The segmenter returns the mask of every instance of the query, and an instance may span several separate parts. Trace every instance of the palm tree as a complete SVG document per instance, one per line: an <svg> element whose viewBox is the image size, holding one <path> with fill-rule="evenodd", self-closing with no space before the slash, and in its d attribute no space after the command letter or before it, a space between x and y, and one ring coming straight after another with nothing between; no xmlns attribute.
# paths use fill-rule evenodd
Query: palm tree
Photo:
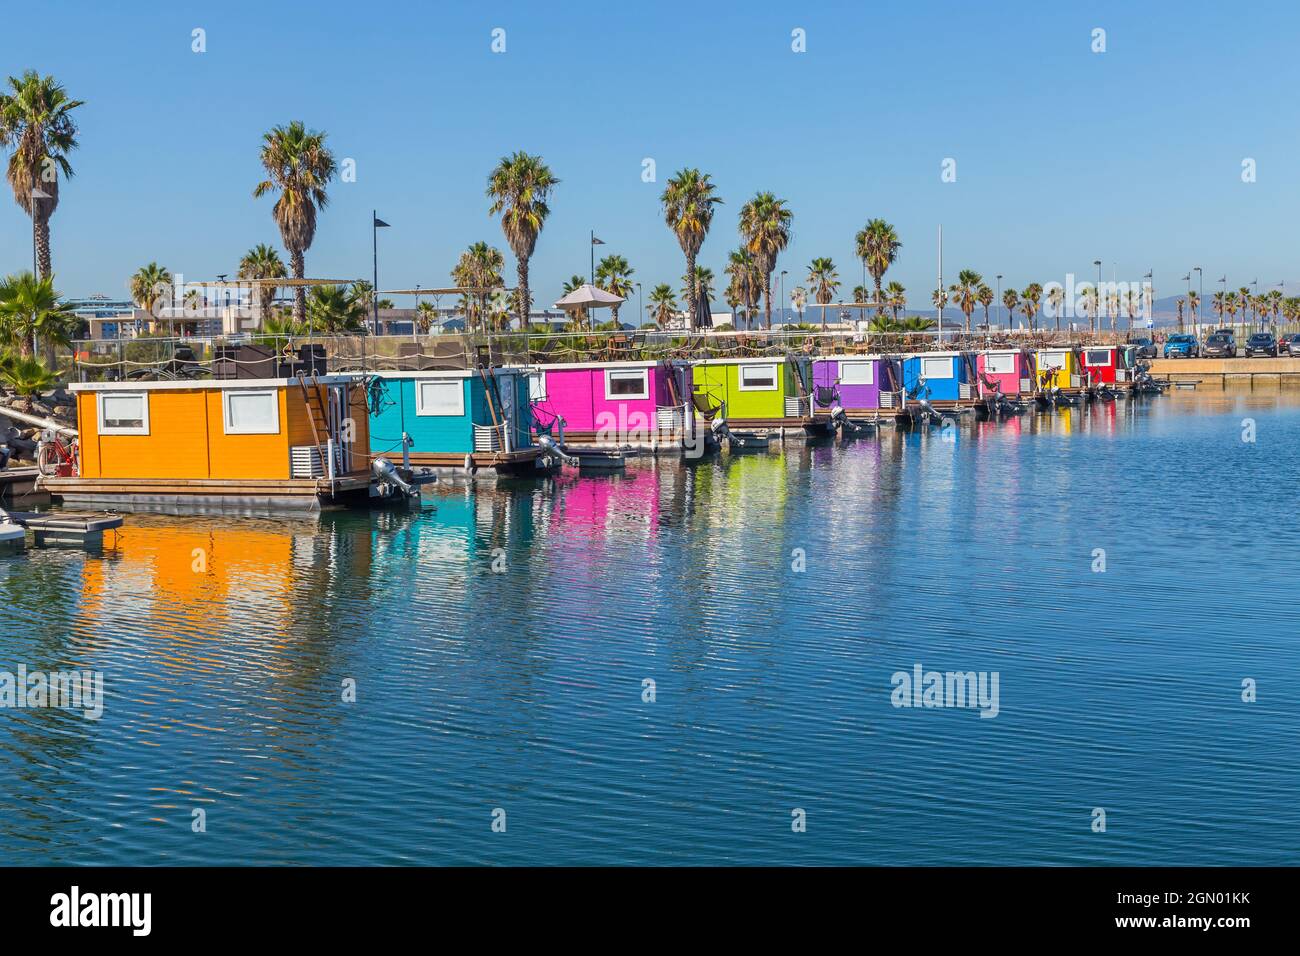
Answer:
<svg viewBox="0 0 1300 956"><path fill-rule="evenodd" d="M77 126L70 113L84 102L69 99L64 88L50 76L41 77L36 71L28 70L19 77L8 77L9 91L0 94L0 146L13 147L7 170L7 177L17 203L33 220L39 277L51 276L49 220L59 203L59 173L70 179L74 173L67 156L76 146ZM34 198L32 194L38 188L46 198Z"/></svg>
<svg viewBox="0 0 1300 956"><path fill-rule="evenodd" d="M821 305L826 305L834 301L834 296L840 285L838 274L832 259L827 257L813 258L808 268L808 275L806 281L813 286L814 300ZM823 309L823 327L825 324L825 310Z"/></svg>
<svg viewBox="0 0 1300 956"><path fill-rule="evenodd" d="M1080 294L1083 304L1084 311L1088 315L1090 324L1090 331L1095 332L1097 327L1097 316L1099 297L1097 289L1091 286L1085 286Z"/></svg>
<svg viewBox="0 0 1300 956"><path fill-rule="evenodd" d="M885 300L891 310L894 319L899 320L899 312L906 309L906 288L896 281L892 281L884 288Z"/></svg>
<svg viewBox="0 0 1300 956"><path fill-rule="evenodd" d="M1035 317L1038 313L1043 291L1041 284L1035 282L1026 287L1020 295L1022 300L1021 309L1025 315L1031 332L1035 331Z"/></svg>
<svg viewBox="0 0 1300 956"><path fill-rule="evenodd" d="M856 240L856 250L858 258L862 260L874 280L876 301L880 302L882 277L890 266L896 261L901 245L893 226L884 220L877 218L868 221L864 228L857 233Z"/></svg>
<svg viewBox="0 0 1300 956"><path fill-rule="evenodd" d="M716 188L709 175L694 168L684 168L669 179L660 198L666 223L676 236L686 259L686 276L696 276L696 258L711 224L715 205L723 201L714 194ZM693 284L686 291L685 302L690 324L694 327L699 291Z"/></svg>
<svg viewBox="0 0 1300 956"><path fill-rule="evenodd" d="M714 275L712 270L706 267L696 265L694 279L689 275L684 275L682 279L683 283L683 303L689 302L693 289L697 302L713 295L714 289Z"/></svg>
<svg viewBox="0 0 1300 956"><path fill-rule="evenodd" d="M932 302L937 310L937 314L941 317L944 309L949 300L948 293L941 287L934 289L931 295Z"/></svg>
<svg viewBox="0 0 1300 956"><path fill-rule="evenodd" d="M779 253L786 248L791 240L791 225L793 216L784 199L778 199L772 192L759 192L741 208L739 219L739 231L746 249L753 257L763 276L767 329L771 329L772 294L771 279Z"/></svg>
<svg viewBox="0 0 1300 956"><path fill-rule="evenodd" d="M47 364L52 370L56 362L55 345L69 345L72 337L76 335L81 323L69 304L59 302L60 294L53 288L53 276L36 279L31 272L25 271L8 277L0 282L0 343L9 348L17 348L19 359L34 357L38 342L45 344Z"/></svg>
<svg viewBox="0 0 1300 956"><path fill-rule="evenodd" d="M1013 288L1009 288L1003 292L1002 299L1002 303L1008 314L1008 330L1014 328L1014 316L1019 306L1019 295Z"/></svg>
<svg viewBox="0 0 1300 956"><path fill-rule="evenodd" d="M260 280L284 278L287 274L286 268L277 251L267 244L258 244L248 251L239 262L237 277L242 280ZM265 320L269 315L277 290L274 286L259 284L256 288L259 320Z"/></svg>
<svg viewBox="0 0 1300 956"><path fill-rule="evenodd" d="M420 301L416 307L415 324L421 334L429 334L439 315L436 305L426 301Z"/></svg>
<svg viewBox="0 0 1300 956"><path fill-rule="evenodd" d="M169 295L173 282L173 277L168 269L153 261L136 271L129 281L130 294L135 303L149 313L151 326L159 322L155 309L160 300ZM173 321L169 318L169 332Z"/></svg>
<svg viewBox="0 0 1300 956"><path fill-rule="evenodd" d="M365 329L366 310L355 289L339 285L312 286L306 302L306 310L310 329L329 335L362 333Z"/></svg>
<svg viewBox="0 0 1300 956"><path fill-rule="evenodd" d="M1178 297L1176 300L1177 314L1177 324L1180 334L1184 328L1184 308L1186 301L1183 297Z"/></svg>
<svg viewBox="0 0 1300 956"><path fill-rule="evenodd" d="M488 309L489 290L504 288L502 273L505 265L504 254L484 241L479 241L470 245L460 256L450 274L453 281L461 288L481 290L465 296L465 309L468 325L471 330L476 323L485 321Z"/></svg>
<svg viewBox="0 0 1300 956"><path fill-rule="evenodd" d="M678 307L671 286L665 282L654 287L649 294L649 298L655 320L660 327L664 326Z"/></svg>
<svg viewBox="0 0 1300 956"><path fill-rule="evenodd" d="M730 253L726 271L730 279L727 295L735 297L745 308L746 324L751 324L755 306L758 301L763 280L763 275L754 257L743 247Z"/></svg>
<svg viewBox="0 0 1300 956"><path fill-rule="evenodd" d="M992 289L985 284L981 283L977 291L977 301L983 307L985 314L985 321L984 326L987 331L990 323L989 314L989 309L994 301L995 295Z"/></svg>
<svg viewBox="0 0 1300 956"><path fill-rule="evenodd" d="M1225 297L1223 305L1223 310L1227 313L1229 324L1235 325L1235 318L1240 305L1238 293L1234 292L1229 292Z"/></svg>
<svg viewBox="0 0 1300 956"><path fill-rule="evenodd" d="M504 234L517 260L518 289L515 295L521 330L527 328L531 303L528 272L529 260L550 211L548 203L551 191L560 182L539 156L533 156L521 150L501 159L488 178L487 197L492 200L489 210L490 215L500 214Z"/></svg>
<svg viewBox="0 0 1300 956"><path fill-rule="evenodd" d="M978 289L983 283L982 276L974 270L964 269L958 273L957 282L951 286L949 290L953 295L958 305L965 317L965 332L970 333L970 318L978 298Z"/></svg>
<svg viewBox="0 0 1300 956"><path fill-rule="evenodd" d="M1195 325L1198 321L1200 302L1200 297L1198 292L1194 291L1189 291L1187 297L1188 305L1193 325Z"/></svg>
<svg viewBox="0 0 1300 956"><path fill-rule="evenodd" d="M624 256L611 254L602 258L596 267L595 276L597 287L625 299L629 297L635 287L630 277L635 273ZM618 326L621 303L616 303L611 306L612 321Z"/></svg>
<svg viewBox="0 0 1300 956"><path fill-rule="evenodd" d="M21 411L31 412L36 398L54 386L57 381L57 375L48 369L44 363L30 356L27 356L3 363L0 367L0 378L18 395L24 399Z"/></svg>
<svg viewBox="0 0 1300 956"><path fill-rule="evenodd" d="M1047 293L1047 301L1052 307L1055 319L1055 327L1056 331L1060 331L1063 308L1065 297L1064 289L1058 285L1053 285L1051 291Z"/></svg>
<svg viewBox="0 0 1300 956"><path fill-rule="evenodd" d="M1222 291L1213 293L1212 298L1212 309L1219 318L1219 323L1222 324L1226 301L1226 294Z"/></svg>
<svg viewBox="0 0 1300 956"><path fill-rule="evenodd" d="M293 121L286 126L278 126L264 134L260 158L268 177L254 188L255 199L271 192L280 193L272 210L284 245L289 254L292 277L300 280L304 278L305 252L311 246L316 230L318 210L323 210L328 202L326 187L335 172L335 160L325 144L326 133L307 130L301 121ZM298 285L295 289L294 318L301 323L306 315L306 288Z"/></svg>
<svg viewBox="0 0 1300 956"><path fill-rule="evenodd" d="M935 321L926 317L920 316L914 316L903 320L897 324L898 330L906 332L922 332L927 331L935 327Z"/></svg>
<svg viewBox="0 0 1300 956"><path fill-rule="evenodd" d="M791 303L797 311L799 323L802 325L804 309L807 303L808 292L803 286L796 286L791 292ZM824 311L823 313L823 323L824 321Z"/></svg>
<svg viewBox="0 0 1300 956"><path fill-rule="evenodd" d="M565 296L577 290L587 283L587 277L575 274L562 284L562 291ZM574 308L572 324L580 328L587 323L588 311L584 305Z"/></svg>

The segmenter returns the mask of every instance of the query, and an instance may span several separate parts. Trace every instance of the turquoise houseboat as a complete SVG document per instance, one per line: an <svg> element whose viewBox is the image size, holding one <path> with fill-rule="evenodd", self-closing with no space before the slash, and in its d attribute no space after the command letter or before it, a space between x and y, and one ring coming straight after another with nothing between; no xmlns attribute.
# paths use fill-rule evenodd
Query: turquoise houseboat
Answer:
<svg viewBox="0 0 1300 956"><path fill-rule="evenodd" d="M489 468L499 473L535 473L545 452L532 438L532 411L527 377L517 369L486 368L419 371L386 371L374 373L368 383L371 456L404 454L411 466L476 471Z"/></svg>

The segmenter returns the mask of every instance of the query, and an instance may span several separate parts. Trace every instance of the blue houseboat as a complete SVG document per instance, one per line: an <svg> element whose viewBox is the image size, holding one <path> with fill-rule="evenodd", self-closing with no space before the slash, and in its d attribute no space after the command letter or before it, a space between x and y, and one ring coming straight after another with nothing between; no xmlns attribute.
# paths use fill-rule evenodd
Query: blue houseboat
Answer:
<svg viewBox="0 0 1300 956"><path fill-rule="evenodd" d="M519 369L483 368L416 371L385 371L374 373L368 383L371 455L404 456L410 465L473 474L484 468L506 474L532 474L551 463L545 452L532 438L532 414L528 381Z"/></svg>

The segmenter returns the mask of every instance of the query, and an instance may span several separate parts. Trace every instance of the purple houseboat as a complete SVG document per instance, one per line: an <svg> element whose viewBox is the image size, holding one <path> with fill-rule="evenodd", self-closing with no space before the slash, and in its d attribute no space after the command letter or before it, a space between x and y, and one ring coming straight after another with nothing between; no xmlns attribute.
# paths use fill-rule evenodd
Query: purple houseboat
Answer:
<svg viewBox="0 0 1300 956"><path fill-rule="evenodd" d="M813 364L814 402L816 416L829 417L831 408L838 404L849 418L865 418L874 419L893 415L902 404L898 395L901 379L901 371L898 361L887 356L864 355L816 359Z"/></svg>

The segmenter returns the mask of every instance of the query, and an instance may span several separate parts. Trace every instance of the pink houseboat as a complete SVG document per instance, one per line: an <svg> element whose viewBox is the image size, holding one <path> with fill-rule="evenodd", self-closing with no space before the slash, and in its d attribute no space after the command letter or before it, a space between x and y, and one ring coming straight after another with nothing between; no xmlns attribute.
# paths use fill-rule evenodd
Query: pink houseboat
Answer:
<svg viewBox="0 0 1300 956"><path fill-rule="evenodd" d="M653 450L666 446L681 446L685 432L695 424L691 412L691 373L688 363L668 360L541 364L528 370L535 429L566 445L588 445Z"/></svg>
<svg viewBox="0 0 1300 956"><path fill-rule="evenodd" d="M1033 357L1027 349L988 349L975 355L979 382L979 393L983 398L994 394L995 390L1011 398L1032 396L1035 391Z"/></svg>

